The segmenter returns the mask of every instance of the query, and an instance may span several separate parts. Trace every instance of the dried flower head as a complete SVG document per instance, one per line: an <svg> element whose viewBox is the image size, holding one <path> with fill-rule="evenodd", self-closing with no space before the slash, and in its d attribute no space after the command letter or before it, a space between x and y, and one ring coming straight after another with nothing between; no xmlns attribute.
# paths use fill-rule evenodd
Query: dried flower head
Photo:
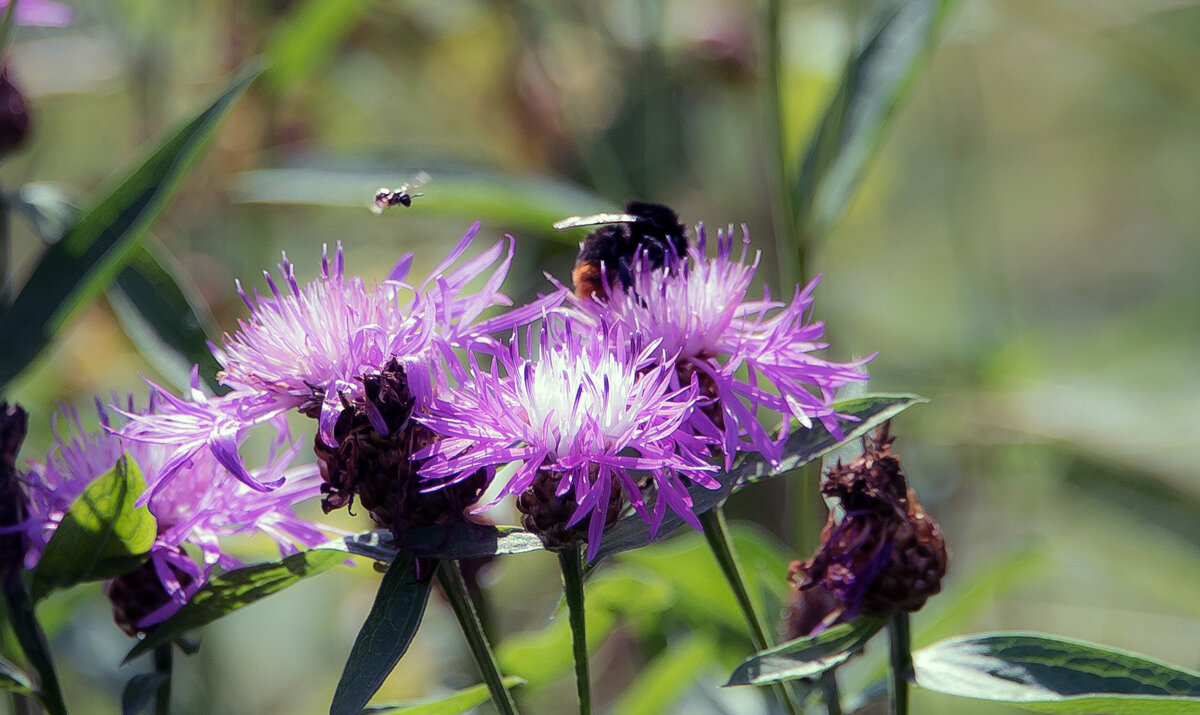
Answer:
<svg viewBox="0 0 1200 715"><path fill-rule="evenodd" d="M793 562L790 577L797 590L788 618L788 638L815 633L835 623L846 621L860 614L885 616L896 610L915 611L940 590L948 559L945 543L937 523L929 517L908 485L898 460L891 452L892 438L885 423L872 439L864 438L864 454L846 465L840 463L826 474L821 493L837 501L843 516L831 514L824 528L819 549L808 562Z"/></svg>

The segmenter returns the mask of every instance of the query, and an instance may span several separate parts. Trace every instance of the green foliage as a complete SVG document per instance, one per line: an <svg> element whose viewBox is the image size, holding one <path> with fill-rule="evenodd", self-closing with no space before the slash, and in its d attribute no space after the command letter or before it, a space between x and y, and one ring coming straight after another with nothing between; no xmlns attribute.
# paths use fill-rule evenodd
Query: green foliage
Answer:
<svg viewBox="0 0 1200 715"><path fill-rule="evenodd" d="M289 556L281 560L231 570L211 579L178 611L153 629L124 657L127 662L160 646L170 644L188 631L206 625L292 585L302 579L322 572L342 562L345 557L336 550L316 549Z"/></svg>
<svg viewBox="0 0 1200 715"><path fill-rule="evenodd" d="M18 667L6 660L0 658L0 690L24 694L31 694L35 692L36 688L30 677Z"/></svg>
<svg viewBox="0 0 1200 715"><path fill-rule="evenodd" d="M831 668L835 668L849 658L887 624L879 618L861 617L852 622L832 627L815 636L799 638L755 654L742 663L732 674L725 686L744 685L762 685L785 680L814 677Z"/></svg>
<svg viewBox="0 0 1200 715"><path fill-rule="evenodd" d="M390 562L401 552L418 557L457 560L489 556L525 553L544 549L539 537L516 526L499 526L466 522L449 525L437 525L404 532L398 546L388 530L375 530L358 534L333 541L318 548L343 551L356 555L369 557L381 562Z"/></svg>
<svg viewBox="0 0 1200 715"><path fill-rule="evenodd" d="M807 149L795 187L794 205L799 206L801 235L808 240L825 235L843 215L870 160L874 155L895 113L938 39L947 18L957 4L957 0L910 0L889 6L889 15L878 27L868 41L851 55L843 71L840 85Z"/></svg>
<svg viewBox="0 0 1200 715"><path fill-rule="evenodd" d="M950 639L913 653L917 684L924 688L963 697L1012 703L1030 710L1055 713L1110 713L1114 715L1156 715L1200 713L1200 674L1128 652L1059 637L1026 633L992 633Z"/></svg>
<svg viewBox="0 0 1200 715"><path fill-rule="evenodd" d="M106 474L94 480L72 504L47 544L32 576L32 592L35 600L39 600L55 589L66 588L79 583L115 577L139 567L146 559L157 535L157 523L146 506L135 507L135 503L145 489L145 483L137 464L124 457Z"/></svg>
<svg viewBox="0 0 1200 715"><path fill-rule="evenodd" d="M415 562L412 558L396 558L392 563L382 580L373 605L354 643L337 686L330 709L330 715L357 715L377 690L407 650L422 620L431 587L431 579L416 579Z"/></svg>
<svg viewBox="0 0 1200 715"><path fill-rule="evenodd" d="M641 668L638 678L622 693L612 711L618 715L655 715L669 708L688 688L704 677L707 667L717 659L716 645L709 636L701 631L683 637L671 644Z"/></svg>
<svg viewBox="0 0 1200 715"><path fill-rule="evenodd" d="M360 21L374 11L377 4L371 0L305 0L294 7L289 15L275 26L267 40L267 54L271 61L267 76L271 87L280 92L290 89L309 79L314 72L327 65L341 42Z"/></svg>
<svg viewBox="0 0 1200 715"><path fill-rule="evenodd" d="M175 192L186 172L196 163L224 115L261 71L256 65L244 70L215 102L161 142L139 165L101 200L83 214L40 259L23 288L0 316L0 334L5 336L8 348L0 355L0 387L9 383L52 341L74 313L105 288L130 257L135 246Z"/></svg>
<svg viewBox="0 0 1200 715"><path fill-rule="evenodd" d="M122 715L136 715L147 711L154 702L160 688L171 679L166 673L158 672L136 674L129 680L122 692L121 703L121 709Z"/></svg>
<svg viewBox="0 0 1200 715"><path fill-rule="evenodd" d="M460 715L488 701L490 697L487 685L481 684L472 687L456 691L448 695L404 703L375 704L366 707L360 712L364 715ZM526 683L519 677L506 677L503 682L507 689Z"/></svg>

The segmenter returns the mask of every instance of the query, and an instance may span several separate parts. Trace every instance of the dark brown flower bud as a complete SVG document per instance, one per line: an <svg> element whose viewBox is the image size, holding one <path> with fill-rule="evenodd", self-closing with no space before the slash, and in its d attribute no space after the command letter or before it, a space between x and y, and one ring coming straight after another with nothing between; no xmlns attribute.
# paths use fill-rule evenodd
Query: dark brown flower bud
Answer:
<svg viewBox="0 0 1200 715"><path fill-rule="evenodd" d="M322 505L325 513L351 504L356 495L379 527L388 529L398 538L401 532L428 526L466 521L465 509L476 501L488 484L488 471L481 470L458 482L423 493L429 485L418 476L420 463L412 460L411 455L437 441L439 436L423 425L409 419L414 402L403 367L393 360L379 374L364 376L364 399L346 402L334 428L337 447L325 445L318 435L314 447L324 480ZM376 429L382 425L388 431L384 435Z"/></svg>
<svg viewBox="0 0 1200 715"><path fill-rule="evenodd" d="M128 636L135 637L144 630L136 625L145 618L169 602L170 597L159 578L153 561L148 561L136 569L113 579L108 583L107 594L112 604L114 621ZM185 589L194 582L194 577L169 563L170 570ZM183 548L178 548L179 553L184 554Z"/></svg>
<svg viewBox="0 0 1200 715"><path fill-rule="evenodd" d="M11 79L9 66L6 60L0 71L0 157L6 156L20 147L25 141L29 133L30 122L29 107L23 92Z"/></svg>
<svg viewBox="0 0 1200 715"><path fill-rule="evenodd" d="M949 557L938 524L929 517L908 485L898 459L890 453L892 441L886 423L871 440L864 438L864 454L846 465L840 463L826 474L821 493L838 501L843 513L839 520L832 512L822 532L820 548L807 563L794 562L790 577L795 587L786 629L791 637L814 634L835 623L846 621L860 614L886 616L896 610L915 611L922 607L929 597L939 592Z"/></svg>
<svg viewBox="0 0 1200 715"><path fill-rule="evenodd" d="M555 493L562 475L540 469L529 488L517 497L516 506L522 514L522 524L526 530L538 535L548 550L559 550L580 546L587 541L588 520L584 519L570 527L565 526L579 507L571 491L559 497ZM615 484L610 494L605 526L605 531L612 528L618 519L624 502L623 491Z"/></svg>
<svg viewBox="0 0 1200 715"><path fill-rule="evenodd" d="M27 497L22 487L19 473L16 468L16 459L27 432L28 415L20 406L0 401L0 527L16 526L27 519ZM24 536L19 532L0 535L0 578L7 579L11 574L19 573L23 566L26 547Z"/></svg>

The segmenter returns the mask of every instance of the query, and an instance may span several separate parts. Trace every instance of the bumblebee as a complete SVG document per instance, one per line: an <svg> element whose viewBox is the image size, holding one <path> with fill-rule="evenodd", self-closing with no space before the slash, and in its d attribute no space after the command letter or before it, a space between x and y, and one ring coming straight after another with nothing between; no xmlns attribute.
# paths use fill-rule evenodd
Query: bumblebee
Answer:
<svg viewBox="0 0 1200 715"><path fill-rule="evenodd" d="M655 269L668 265L668 261L686 254L688 244L686 229L675 212L666 206L636 201L626 204L624 213L604 213L583 217L577 216L564 219L554 224L556 230L587 226L600 226L583 241L572 276L576 294L586 300L594 295L605 299L619 282L621 289L628 290L633 287L635 264L639 259Z"/></svg>
<svg viewBox="0 0 1200 715"><path fill-rule="evenodd" d="M424 195L420 193L411 193L429 180L428 174L422 172L407 183L396 189L382 187L376 191L373 205L371 210L375 213L380 214L386 209L397 206L410 207L413 199Z"/></svg>

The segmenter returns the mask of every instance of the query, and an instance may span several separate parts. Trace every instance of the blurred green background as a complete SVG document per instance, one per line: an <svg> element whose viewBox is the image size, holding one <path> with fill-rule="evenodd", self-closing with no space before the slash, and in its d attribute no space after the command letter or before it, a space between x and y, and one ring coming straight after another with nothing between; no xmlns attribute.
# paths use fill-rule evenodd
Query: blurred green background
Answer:
<svg viewBox="0 0 1200 715"><path fill-rule="evenodd" d="M827 321L835 360L871 354L872 390L919 392L933 401L904 413L895 428L906 472L945 531L953 559L944 592L913 618L916 646L950 634L1002 628L1046 631L1134 650L1191 668L1200 665L1200 246L1200 4L1177 0L963 2L897 116L844 219L811 249L808 272L822 274L815 315ZM152 232L183 265L224 331L246 314L232 281L257 286L284 249L304 280L317 274L322 243L344 242L348 271L380 278L403 251L416 251L416 276L434 265L475 219L491 241L511 232L519 248L507 292L520 301L547 289L543 270L567 281L580 235L554 235L552 220L644 199L672 205L689 225L745 223L764 257L759 279L777 285L772 203L773 171L761 3L718 0L567 2L521 0L78 2L72 28L18 30L10 61L35 110L33 142L0 171L7 192L37 180L70 195L91 196L154 139L221 90L244 62L265 52L275 63L225 122L212 149ZM760 692L716 687L750 649L731 596L697 534L685 535L610 563L589 585L589 619L599 642L593 670L602 707L621 713L765 711ZM184 713L323 713L380 577L366 563L307 581L205 631L199 655L177 661L176 705ZM506 670L531 681L517 692L529 713L560 713L573 700L567 630L553 618L560 587L553 557L537 553L503 558L483 570L492 628ZM168 382L179 375L140 356L103 300L90 307L8 394L29 410L34 431L22 456L35 459L50 443L49 416L59 401L85 408L96 394L144 390L137 373ZM786 2L781 23L786 154L800 153L834 87L869 2ZM120 687L142 665L116 667L130 643L113 625L99 588L80 588L43 605L72 708L85 713L117 712ZM415 644L380 692L380 700L419 697L478 682L453 616L435 597ZM780 609L788 559L805 557L778 501L749 490L730 506L766 607ZM398 186L422 169L433 177L411 208L374 216L366 208L378 185ZM846 694L882 676L879 643L841 672ZM917 691L914 712L1010 712ZM13 238L18 275L42 247L19 220ZM368 528L341 514L339 526Z"/></svg>

